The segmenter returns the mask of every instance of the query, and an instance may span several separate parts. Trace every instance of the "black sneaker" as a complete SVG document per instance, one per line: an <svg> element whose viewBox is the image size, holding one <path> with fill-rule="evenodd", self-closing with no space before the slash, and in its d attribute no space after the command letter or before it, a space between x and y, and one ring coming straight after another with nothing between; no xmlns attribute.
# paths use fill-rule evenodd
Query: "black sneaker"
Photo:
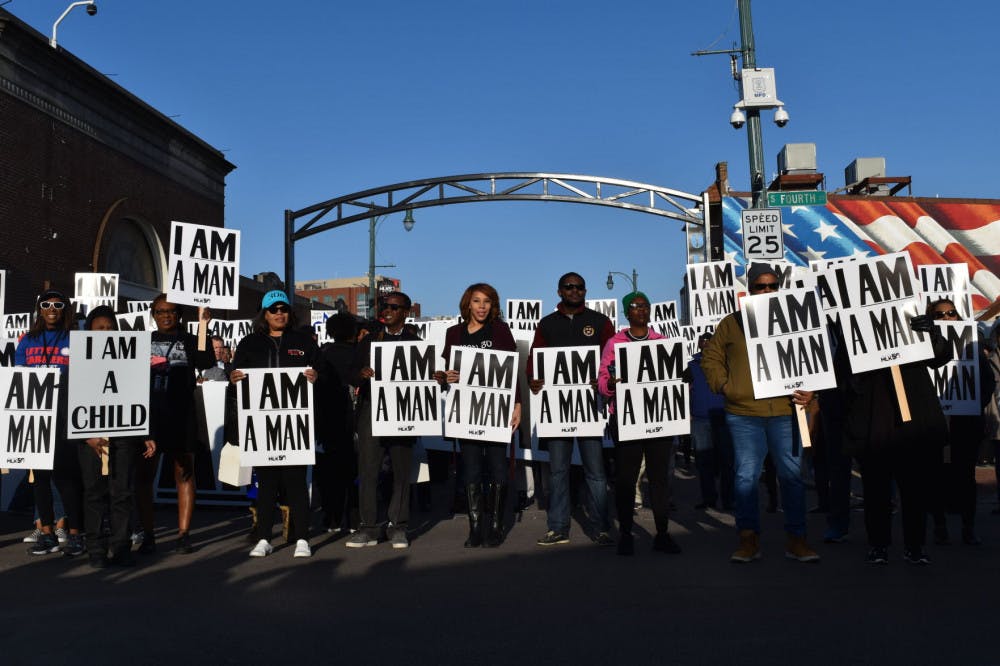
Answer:
<svg viewBox="0 0 1000 666"><path fill-rule="evenodd" d="M903 557L906 562L910 564L923 566L928 565L931 563L930 559L926 552L923 548L915 548L911 549L904 549L903 553Z"/></svg>
<svg viewBox="0 0 1000 666"><path fill-rule="evenodd" d="M621 556L634 556L634 542L632 534L621 534L617 546L617 554Z"/></svg>
<svg viewBox="0 0 1000 666"><path fill-rule="evenodd" d="M615 544L615 540L606 532L600 532L594 539L594 543L599 546L610 546Z"/></svg>
<svg viewBox="0 0 1000 666"><path fill-rule="evenodd" d="M136 561L130 549L125 548L115 552L108 561L110 565L118 567L135 567Z"/></svg>
<svg viewBox="0 0 1000 666"><path fill-rule="evenodd" d="M175 546L174 552L182 554L189 554L193 553L195 549L191 541L189 534L185 532L179 535L179 537Z"/></svg>
<svg viewBox="0 0 1000 666"><path fill-rule="evenodd" d="M549 530L546 535L537 541L537 545L542 546L550 546L552 545L569 543L569 537L563 533Z"/></svg>
<svg viewBox="0 0 1000 666"><path fill-rule="evenodd" d="M38 539L39 540L28 549L28 553L32 555L44 555L59 552L60 548L59 544L56 538L53 534L47 534L43 533Z"/></svg>
<svg viewBox="0 0 1000 666"><path fill-rule="evenodd" d="M884 565L888 564L888 555L886 547L872 547L868 552L865 562L871 564Z"/></svg>
<svg viewBox="0 0 1000 666"><path fill-rule="evenodd" d="M83 536L79 534L70 534L66 545L62 549L64 556L71 557L75 557L84 554L86 550L85 542Z"/></svg>
<svg viewBox="0 0 1000 666"><path fill-rule="evenodd" d="M147 533L137 550L138 553L146 555L154 553L156 550L156 541L152 533Z"/></svg>
<svg viewBox="0 0 1000 666"><path fill-rule="evenodd" d="M680 546L676 543L668 533L657 533L654 538L653 547L653 551L663 552L669 554L679 554L681 550Z"/></svg>

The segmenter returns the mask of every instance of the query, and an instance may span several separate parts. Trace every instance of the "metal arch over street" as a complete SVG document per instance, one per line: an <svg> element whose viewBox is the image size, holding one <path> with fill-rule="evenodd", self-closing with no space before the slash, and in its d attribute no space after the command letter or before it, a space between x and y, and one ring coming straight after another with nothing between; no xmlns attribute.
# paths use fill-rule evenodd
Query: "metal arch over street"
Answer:
<svg viewBox="0 0 1000 666"><path fill-rule="evenodd" d="M360 191L318 203L296 211L285 210L285 283L290 298L294 296L294 243L319 233L378 215L442 205L494 201L552 201L607 206L666 217L691 225L707 228L708 193L696 195L640 182L594 176L550 173L509 172L459 175L412 181ZM295 229L295 222L302 218L308 218L300 228Z"/></svg>

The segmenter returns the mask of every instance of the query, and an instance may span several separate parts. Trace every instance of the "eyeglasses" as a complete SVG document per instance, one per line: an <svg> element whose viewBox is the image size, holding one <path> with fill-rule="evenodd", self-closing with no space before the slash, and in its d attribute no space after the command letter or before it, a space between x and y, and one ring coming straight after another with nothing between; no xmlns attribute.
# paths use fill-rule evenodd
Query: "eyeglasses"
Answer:
<svg viewBox="0 0 1000 666"><path fill-rule="evenodd" d="M751 290L755 292L763 291L768 290L773 291L777 291L779 288L779 282L769 282L767 283L756 283L751 286Z"/></svg>
<svg viewBox="0 0 1000 666"><path fill-rule="evenodd" d="M40 309L45 310L52 308L52 309L61 310L65 307L65 303L61 301L43 301L39 303Z"/></svg>
<svg viewBox="0 0 1000 666"><path fill-rule="evenodd" d="M154 316L161 315L174 315L178 312L176 308L169 309L157 309L153 311Z"/></svg>
<svg viewBox="0 0 1000 666"><path fill-rule="evenodd" d="M944 311L937 311L933 312L933 319L937 320L942 319L946 317L958 318L959 314L956 309L952 309Z"/></svg>
<svg viewBox="0 0 1000 666"><path fill-rule="evenodd" d="M586 286L583 284L571 283L566 284L561 284L560 288L565 291L569 291L573 290L580 291L586 291Z"/></svg>
<svg viewBox="0 0 1000 666"><path fill-rule="evenodd" d="M650 303L641 303L633 302L628 305L629 310L650 309Z"/></svg>
<svg viewBox="0 0 1000 666"><path fill-rule="evenodd" d="M288 305L278 304L273 304L267 308L267 312L271 314L286 314L290 311Z"/></svg>
<svg viewBox="0 0 1000 666"><path fill-rule="evenodd" d="M404 305L392 303L384 303L380 306L382 311L387 310L396 311L408 309Z"/></svg>

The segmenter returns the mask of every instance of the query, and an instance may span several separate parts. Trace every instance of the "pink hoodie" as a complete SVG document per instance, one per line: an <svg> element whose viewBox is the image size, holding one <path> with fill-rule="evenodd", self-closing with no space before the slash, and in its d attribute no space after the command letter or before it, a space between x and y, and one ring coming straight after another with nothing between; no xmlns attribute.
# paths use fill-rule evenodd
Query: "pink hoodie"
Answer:
<svg viewBox="0 0 1000 666"><path fill-rule="evenodd" d="M598 390L604 397L610 399L607 401L609 413L614 413L615 401L612 399L615 394L607 389L607 384L610 374L608 369L609 365L615 361L615 348L618 344L630 342L632 340L627 336L628 326L618 332L606 343L602 352L598 377ZM648 330L648 336L645 340L653 340L662 339L666 336L658 333L651 327Z"/></svg>

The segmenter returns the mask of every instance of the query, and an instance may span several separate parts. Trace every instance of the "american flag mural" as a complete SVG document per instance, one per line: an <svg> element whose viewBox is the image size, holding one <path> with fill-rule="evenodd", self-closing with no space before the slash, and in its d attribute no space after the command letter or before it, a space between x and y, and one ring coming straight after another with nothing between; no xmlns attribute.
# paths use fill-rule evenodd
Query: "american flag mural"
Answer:
<svg viewBox="0 0 1000 666"><path fill-rule="evenodd" d="M968 265L972 291L973 309L978 312L985 309L1000 296L1000 201L967 201L882 197L855 197L830 195L827 206L802 206L782 209L786 260L794 265L806 266L811 259L828 259L853 256L864 257L902 251L909 252L915 266L931 264L964 263ZM737 262L737 276L745 275L745 261L742 254L742 235L740 212L749 205L743 198L724 197L722 201L725 258Z"/></svg>

